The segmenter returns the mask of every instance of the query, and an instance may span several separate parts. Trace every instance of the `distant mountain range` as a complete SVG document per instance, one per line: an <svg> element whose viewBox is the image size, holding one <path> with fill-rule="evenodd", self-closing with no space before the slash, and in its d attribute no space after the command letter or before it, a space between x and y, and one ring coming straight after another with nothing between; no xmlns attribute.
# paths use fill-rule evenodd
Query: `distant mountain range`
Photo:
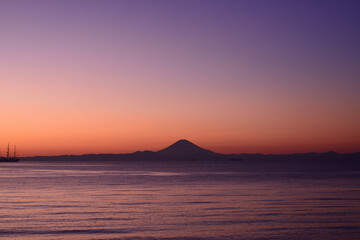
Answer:
<svg viewBox="0 0 360 240"><path fill-rule="evenodd" d="M261 154L222 154L207 150L200 147L185 139L181 139L168 147L156 152L150 151L138 151L133 153L121 154L96 154L74 155L48 156L25 157L21 158L21 161L120 161L124 160L141 161L152 161L156 160L161 161L231 161L254 160L316 160L335 161L339 160L348 161L360 161L360 152L354 153L342 154L334 152L318 153L307 153L285 154L267 154L269 155Z"/></svg>

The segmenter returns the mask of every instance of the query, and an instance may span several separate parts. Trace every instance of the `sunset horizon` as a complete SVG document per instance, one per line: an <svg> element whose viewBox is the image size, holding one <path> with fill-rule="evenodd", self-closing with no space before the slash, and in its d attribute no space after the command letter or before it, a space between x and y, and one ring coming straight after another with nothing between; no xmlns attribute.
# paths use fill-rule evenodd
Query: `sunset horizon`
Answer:
<svg viewBox="0 0 360 240"><path fill-rule="evenodd" d="M161 1L157 2L147 1L75 1L1 1L0 6L0 25L2 32L0 77L1 81L0 108L3 116L0 120L0 148L3 152L8 142L17 146L21 156L99 153L104 152L121 153L143 150L156 150L177 139L186 138L214 151L225 153L281 153L334 151L343 153L360 151L360 116L359 73L360 51L359 17L352 1L324 3L322 1L293 3L285 1L274 3L270 1L226 1L222 3L215 1Z"/></svg>
<svg viewBox="0 0 360 240"><path fill-rule="evenodd" d="M267 240L360 240L360 1L350 0L51 0L0 0L0 238L28 240L68 239L184 240Z"/></svg>
<svg viewBox="0 0 360 240"><path fill-rule="evenodd" d="M268 151L256 151L256 148L252 151L243 151L232 148L228 146L223 146L223 148L210 145L199 144L197 141L193 141L190 139L180 138L171 142L170 141L160 146L155 146L152 148L145 148L150 145L149 143L145 144L141 147L136 148L137 145L133 148L127 151L116 150L105 152L101 151L85 152L85 150L77 149L66 150L60 151L57 149L53 152L51 151L47 153L40 154L36 154L24 155L16 144L12 145L13 144L8 143L10 147L10 152L13 154L14 147L18 147L16 153L18 157L50 156L73 155L101 154L127 154L136 152L141 151L147 151L156 152L165 148L176 142L181 140L185 140L190 142L203 148L211 151L216 153L225 154L281 154L292 154L303 153L301 154L310 153L321 153L334 152L342 154L355 153L359 153L360 151L355 146L353 151L348 145L345 151L336 151L330 148L323 148L323 150L316 151L310 146L307 148L303 148L303 151L299 151L295 150L294 151L288 150L282 150L275 152L270 151L274 149L273 147ZM3 148L0 148L0 156L4 156L7 150L4 146ZM298 149L296 147L292 149ZM94 147L91 148L94 149Z"/></svg>

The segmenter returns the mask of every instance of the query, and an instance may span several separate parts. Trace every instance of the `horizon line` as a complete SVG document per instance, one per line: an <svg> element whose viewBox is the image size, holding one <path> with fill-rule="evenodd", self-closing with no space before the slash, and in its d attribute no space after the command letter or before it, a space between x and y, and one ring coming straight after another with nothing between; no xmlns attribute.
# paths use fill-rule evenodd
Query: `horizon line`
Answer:
<svg viewBox="0 0 360 240"><path fill-rule="evenodd" d="M252 155L286 155L307 154L323 154L327 153L346 154L355 154L360 153L360 150L357 150L349 152L340 152L331 150L325 151L310 151L299 152L277 153L261 153L263 152L249 153L245 152L237 153L231 152L233 153L224 153L216 152L212 150L205 148L203 148L186 139L182 138L172 143L165 147L155 151L151 150L138 150L130 152L103 152L93 153L67 154L43 155L35 155L17 156L20 158L42 157L50 157L71 156L75 156L96 155L120 155L133 154L137 152L150 152L155 153L171 146L179 142L187 142L201 148L212 152L217 154L226 155L239 155L243 154Z"/></svg>

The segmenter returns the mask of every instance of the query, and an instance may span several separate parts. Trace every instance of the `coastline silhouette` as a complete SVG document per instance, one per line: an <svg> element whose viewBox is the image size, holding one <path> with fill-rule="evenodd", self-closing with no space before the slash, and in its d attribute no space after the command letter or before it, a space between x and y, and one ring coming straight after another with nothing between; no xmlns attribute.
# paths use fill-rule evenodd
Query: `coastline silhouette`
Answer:
<svg viewBox="0 0 360 240"><path fill-rule="evenodd" d="M191 142L185 139L181 139L160 151L137 151L133 153L113 154L95 154L73 155L45 156L23 157L19 159L26 161L129 161L127 160L136 161L225 161L240 162L244 160L270 160L292 161L297 160L308 161L325 161L329 162L334 161L360 161L360 152L350 153L346 153L344 154L330 151L325 153L305 153L283 154L249 154L245 153L237 154L224 154L218 153L202 148Z"/></svg>

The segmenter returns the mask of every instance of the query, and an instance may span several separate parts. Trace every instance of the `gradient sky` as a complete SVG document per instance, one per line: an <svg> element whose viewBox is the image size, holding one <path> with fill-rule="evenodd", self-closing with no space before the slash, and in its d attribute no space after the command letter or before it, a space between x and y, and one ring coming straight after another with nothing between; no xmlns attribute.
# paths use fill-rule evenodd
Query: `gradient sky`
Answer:
<svg viewBox="0 0 360 240"><path fill-rule="evenodd" d="M95 153L121 153L139 150L158 150L181 138L185 138L203 147L222 153L258 153L324 152L331 150L342 152L360 152L360 1L280 1L274 0L198 1L105 1L33 1L1 0L0 6L0 148L3 155L7 143L16 144L21 156Z"/></svg>

